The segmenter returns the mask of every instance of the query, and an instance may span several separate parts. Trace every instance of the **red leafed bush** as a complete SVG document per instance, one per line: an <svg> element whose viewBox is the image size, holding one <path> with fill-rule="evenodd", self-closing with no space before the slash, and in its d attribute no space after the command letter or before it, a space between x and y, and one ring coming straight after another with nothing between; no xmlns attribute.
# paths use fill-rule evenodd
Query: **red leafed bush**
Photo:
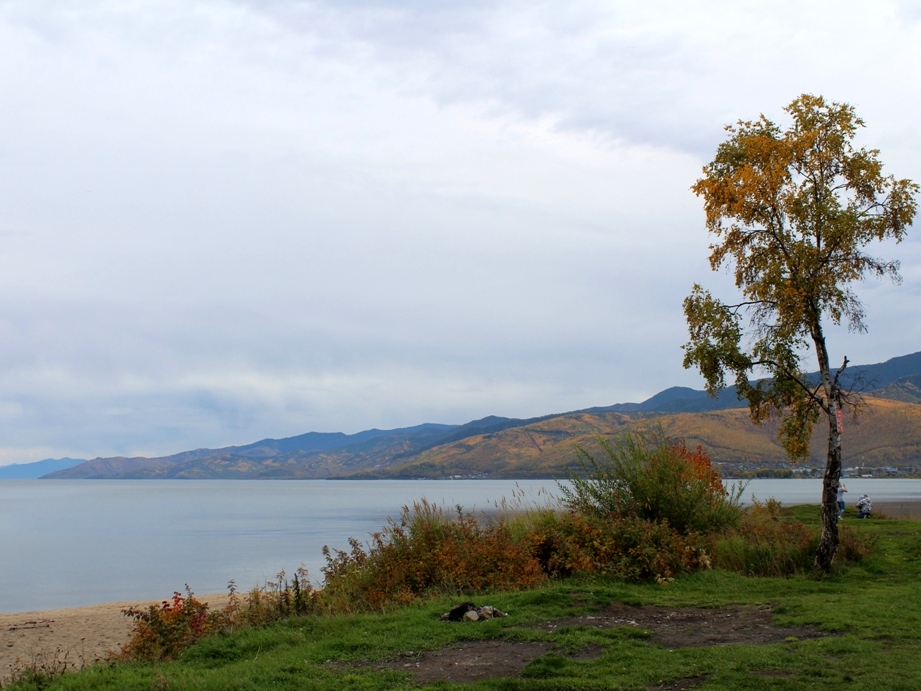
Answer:
<svg viewBox="0 0 921 691"><path fill-rule="evenodd" d="M122 612L135 620L132 638L122 649L121 656L126 659L149 660L172 660L185 649L201 638L217 632L228 624L226 612L210 610L208 605L196 599L187 585L185 596L176 591L170 600L164 600L159 606L151 605L146 608L128 608Z"/></svg>

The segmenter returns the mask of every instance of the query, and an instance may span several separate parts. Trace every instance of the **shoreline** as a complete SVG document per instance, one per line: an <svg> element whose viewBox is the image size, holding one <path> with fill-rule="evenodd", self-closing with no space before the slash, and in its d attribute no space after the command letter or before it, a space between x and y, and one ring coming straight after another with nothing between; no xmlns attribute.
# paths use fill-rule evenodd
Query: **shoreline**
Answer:
<svg viewBox="0 0 921 691"><path fill-rule="evenodd" d="M27 611L12 613L0 613L0 683L7 683L14 671L34 666L40 668L59 669L65 666L69 670L77 669L107 657L110 652L118 652L129 640L134 621L121 612L128 607L144 608L151 604L159 605L164 599L112 602L82 607ZM921 520L921 500L874 501L874 514L878 517ZM214 608L220 608L227 604L230 594L223 593L194 596ZM842 521L843 525L854 524L854 502L848 497L847 513Z"/></svg>
<svg viewBox="0 0 921 691"><path fill-rule="evenodd" d="M74 670L104 659L111 653L117 653L129 639L135 621L121 612L130 607L144 608L162 603L163 599L135 601L113 602L81 607L0 614L0 683L6 683L15 671L30 667ZM229 593L194 596L214 609L227 605Z"/></svg>

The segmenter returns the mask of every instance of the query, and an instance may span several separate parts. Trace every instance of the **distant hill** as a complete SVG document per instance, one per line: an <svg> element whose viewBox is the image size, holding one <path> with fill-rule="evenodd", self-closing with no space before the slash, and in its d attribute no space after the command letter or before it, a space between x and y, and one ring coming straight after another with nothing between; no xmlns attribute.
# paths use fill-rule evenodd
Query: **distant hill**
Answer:
<svg viewBox="0 0 921 691"><path fill-rule="evenodd" d="M730 473L761 468L787 468L790 462L776 437L777 424L753 425L746 409L731 408L703 413L647 414L604 412L567 414L518 428L471 438L430 449L405 462L375 472L365 471L360 477L393 478L472 476L487 475L494 478L558 477L579 468L575 447L582 447L594 455L600 452L599 439L612 439L624 431L660 428L669 436L683 439L691 446L702 445L715 462L726 467ZM871 467L893 466L921 468L921 405L867 397L859 418L845 418L845 465ZM813 440L809 464L823 466L825 457L825 435L819 426Z"/></svg>
<svg viewBox="0 0 921 691"><path fill-rule="evenodd" d="M533 420L520 420L492 416L461 425L427 424L392 430L369 430L350 435L339 433L311 433L283 439L265 439L248 445L188 451L165 457L148 458L140 457L97 458L44 476L49 479L128 479L161 478L194 479L225 477L270 478L316 478L340 476L385 466L437 445L476 434L528 424Z"/></svg>
<svg viewBox="0 0 921 691"><path fill-rule="evenodd" d="M608 412L631 413L639 412L656 413L700 412L744 407L745 403L739 401L737 394L736 387L732 386L720 391L716 397L710 396L706 391L693 389L686 387L672 387L661 392L641 403L625 403L602 407L589 408L577 412L597 413Z"/></svg>
<svg viewBox="0 0 921 691"><path fill-rule="evenodd" d="M841 384L858 392L871 394L875 397L921 403L921 395L911 393L911 386L921 386L921 352L893 358L883 363L867 365L849 366L841 375ZM738 400L736 387L729 386L713 398L705 391L682 387L673 387L665 390L640 403L625 403L602 407L589 408L578 412L646 412L665 413L702 412L746 407L746 403ZM809 376L815 382L819 381L818 373L814 373ZM916 396L911 401L903 396Z"/></svg>
<svg viewBox="0 0 921 691"><path fill-rule="evenodd" d="M921 404L921 375L914 375L898 378L888 383L884 386L874 391L873 394L878 397L905 402Z"/></svg>
<svg viewBox="0 0 921 691"><path fill-rule="evenodd" d="M750 423L745 405L738 400L733 386L712 398L706 392L684 387L671 387L640 403L625 403L527 419L490 416L461 425L427 424L392 430L374 429L352 434L313 432L283 439L266 439L246 445L188 451L160 458L99 458L48 473L45 478L73 479L224 478L251 479L288 478L297 479L362 477L366 478L471 476L508 477L558 476L576 465L575 445L594 448L598 438L649 425L652 420L668 433L704 446L718 462L738 464L784 464L787 460L770 425L759 427ZM866 409L847 438L847 465L921 465L921 352L877 364L851 367L841 374L846 385L868 393ZM817 446L816 462L825 456Z"/></svg>
<svg viewBox="0 0 921 691"><path fill-rule="evenodd" d="M0 480L7 479L36 479L54 471L66 469L76 466L85 462L83 459L74 459L65 457L58 459L46 459L39 461L29 463L0 466Z"/></svg>

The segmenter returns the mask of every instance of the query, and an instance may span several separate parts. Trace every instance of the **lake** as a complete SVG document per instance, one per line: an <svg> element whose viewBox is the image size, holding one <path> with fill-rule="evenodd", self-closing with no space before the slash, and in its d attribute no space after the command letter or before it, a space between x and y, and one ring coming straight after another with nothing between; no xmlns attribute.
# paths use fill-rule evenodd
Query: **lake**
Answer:
<svg viewBox="0 0 921 691"><path fill-rule="evenodd" d="M322 580L322 546L346 550L349 536L364 540L391 517L398 517L401 507L421 498L449 507L459 505L472 512L493 510L497 502L521 497L527 503L549 503L559 492L552 480L289 481L77 480L0 480L0 613L94 605L101 602L164 599L188 583L197 594L223 592L232 578L242 590L267 581L283 568L290 574L302 563L316 581ZM786 504L819 503L821 480L752 480L747 488L744 499L773 497ZM921 480L848 479L850 505L862 491L877 501L921 501Z"/></svg>

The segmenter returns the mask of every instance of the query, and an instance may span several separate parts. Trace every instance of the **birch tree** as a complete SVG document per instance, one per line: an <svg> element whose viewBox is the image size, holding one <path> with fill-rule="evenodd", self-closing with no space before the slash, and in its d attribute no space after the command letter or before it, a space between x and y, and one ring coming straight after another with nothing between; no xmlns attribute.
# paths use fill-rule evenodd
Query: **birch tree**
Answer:
<svg viewBox="0 0 921 691"><path fill-rule="evenodd" d="M825 333L829 325L845 325L853 332L866 332L865 312L853 286L868 277L888 277L899 283L899 262L869 255L867 245L888 240L901 241L915 216L918 184L884 175L878 151L854 147L855 134L865 125L848 103L828 102L820 96L803 94L785 108L792 122L785 130L764 116L725 127L728 135L691 190L704 201L707 229L714 239L709 256L711 269L731 268L740 299L727 304L696 284L683 304L690 337L685 347L684 367L698 367L712 395L732 381L756 424L774 417L779 420L779 439L792 461L807 458L814 427L824 420L828 437L822 496L823 531L815 562L818 569L828 572L839 544L836 493L842 467L842 412L855 403L840 378L849 361L843 356L840 367L833 369ZM805 375L813 356L819 372L818 381Z"/></svg>

